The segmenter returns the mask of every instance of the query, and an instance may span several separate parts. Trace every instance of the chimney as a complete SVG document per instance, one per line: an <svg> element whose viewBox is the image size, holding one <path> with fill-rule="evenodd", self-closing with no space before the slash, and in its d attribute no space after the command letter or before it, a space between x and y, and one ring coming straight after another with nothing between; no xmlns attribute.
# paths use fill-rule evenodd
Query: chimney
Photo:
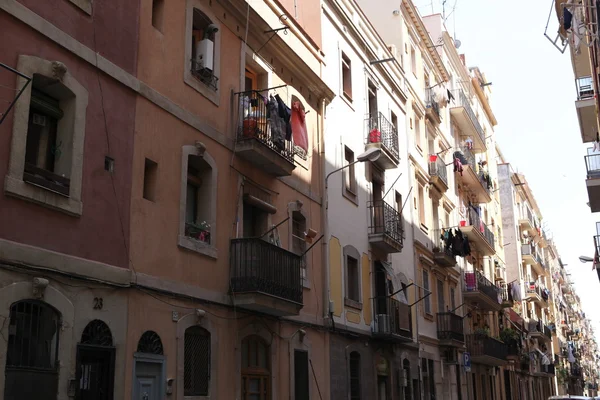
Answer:
<svg viewBox="0 0 600 400"><path fill-rule="evenodd" d="M467 67L466 66L465 54L460 54L459 56L462 62L463 66Z"/></svg>

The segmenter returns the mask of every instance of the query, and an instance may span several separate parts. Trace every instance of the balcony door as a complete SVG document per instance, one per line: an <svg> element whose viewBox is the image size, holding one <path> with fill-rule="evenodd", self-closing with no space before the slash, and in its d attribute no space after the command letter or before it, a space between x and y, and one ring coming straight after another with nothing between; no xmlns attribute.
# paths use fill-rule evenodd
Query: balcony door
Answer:
<svg viewBox="0 0 600 400"><path fill-rule="evenodd" d="M375 310L376 314L388 314L387 305L388 287L388 283L387 274L380 262L376 261L374 266L375 274L375 289L376 305L377 309Z"/></svg>
<svg viewBox="0 0 600 400"><path fill-rule="evenodd" d="M372 198L373 203L374 221L375 233L384 233L386 225L383 202L384 188L384 175L382 171L378 169L371 163Z"/></svg>

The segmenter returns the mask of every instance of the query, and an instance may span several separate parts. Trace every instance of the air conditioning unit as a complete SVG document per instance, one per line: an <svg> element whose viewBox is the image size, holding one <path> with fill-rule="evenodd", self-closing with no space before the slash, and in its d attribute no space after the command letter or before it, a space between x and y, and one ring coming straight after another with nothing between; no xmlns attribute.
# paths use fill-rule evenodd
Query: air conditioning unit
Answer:
<svg viewBox="0 0 600 400"><path fill-rule="evenodd" d="M458 353L456 349L448 349L444 351L443 355L445 359L445 363L450 365L454 364L454 365L459 363L458 358Z"/></svg>
<svg viewBox="0 0 600 400"><path fill-rule="evenodd" d="M375 322L375 326L376 332L382 332L380 333L390 332L390 316L386 314L377 314L376 317Z"/></svg>
<svg viewBox="0 0 600 400"><path fill-rule="evenodd" d="M212 40L206 38L201 40L196 43L196 56L197 60L196 69L199 70L206 70L213 71L214 63L214 44Z"/></svg>

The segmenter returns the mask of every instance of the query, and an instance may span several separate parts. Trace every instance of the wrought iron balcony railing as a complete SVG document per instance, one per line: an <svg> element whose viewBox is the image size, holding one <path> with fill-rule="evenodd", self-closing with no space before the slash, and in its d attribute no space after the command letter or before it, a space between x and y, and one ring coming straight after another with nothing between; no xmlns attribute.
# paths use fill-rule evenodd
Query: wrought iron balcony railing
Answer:
<svg viewBox="0 0 600 400"><path fill-rule="evenodd" d="M587 179L595 179L600 178L600 154L595 154L591 155L584 156L585 160L587 176Z"/></svg>
<svg viewBox="0 0 600 400"><path fill-rule="evenodd" d="M427 108L432 110L433 114L434 113L438 120L441 120L441 116L439 103L435 100L435 97L434 90L430 88L426 88L426 106Z"/></svg>
<svg viewBox="0 0 600 400"><path fill-rule="evenodd" d="M486 356L495 358L501 360L506 360L508 353L508 346L503 342L488 336L474 334L466 335L466 346L472 357L481 356Z"/></svg>
<svg viewBox="0 0 600 400"><path fill-rule="evenodd" d="M287 160L292 163L294 162L294 147L292 141L285 139L285 126L280 126L276 129L272 129L270 119L267 115L267 106L262 95L257 91L248 91L237 94L234 98L235 103L239 108L238 112L237 141L252 140L256 140L280 155Z"/></svg>
<svg viewBox="0 0 600 400"><path fill-rule="evenodd" d="M429 175L434 176L440 177L438 178L443 181L446 186L448 186L448 182L447 167L441 157L437 156L435 162L429 162Z"/></svg>
<svg viewBox="0 0 600 400"><path fill-rule="evenodd" d="M387 120L383 114L380 112L375 115L367 115L365 122L367 134L367 143L381 143L386 151L388 151L397 161L399 158L399 148L397 128L393 124Z"/></svg>
<svg viewBox="0 0 600 400"><path fill-rule="evenodd" d="M369 213L370 215L369 234L383 234L396 243L401 248L403 244L404 234L404 229L401 214L393 207L382 200L368 202Z"/></svg>
<svg viewBox="0 0 600 400"><path fill-rule="evenodd" d="M463 107L465 110L475 128L476 131L482 142L485 143L485 135L483 129L480 124L471 106L468 98L461 89L453 90L453 95L455 99L455 103L454 107Z"/></svg>
<svg viewBox="0 0 600 400"><path fill-rule="evenodd" d="M230 251L231 283L231 289L233 293L248 293L255 292L269 295L300 304L303 302L302 269L303 257L258 238L240 238L231 240Z"/></svg>
<svg viewBox="0 0 600 400"><path fill-rule="evenodd" d="M412 320L410 306L392 298L383 296L373 298L373 308L375 316L375 324L373 329L373 333L379 335L385 335L398 336L408 340L412 340Z"/></svg>
<svg viewBox="0 0 600 400"><path fill-rule="evenodd" d="M500 292L500 288L495 285L491 282L479 271L474 272L464 272L465 291L470 292L475 291L479 291L483 293L488 297L498 303Z"/></svg>
<svg viewBox="0 0 600 400"><path fill-rule="evenodd" d="M463 343L465 339L464 335L464 331L463 318L456 314L452 312L446 312L442 313L437 313L437 332L439 340L455 340Z"/></svg>
<svg viewBox="0 0 600 400"><path fill-rule="evenodd" d="M477 228L484 237L487 243L493 248L495 248L495 239L494 235L491 231L483 221L479 215L479 213L474 208L470 207L468 209L468 224Z"/></svg>

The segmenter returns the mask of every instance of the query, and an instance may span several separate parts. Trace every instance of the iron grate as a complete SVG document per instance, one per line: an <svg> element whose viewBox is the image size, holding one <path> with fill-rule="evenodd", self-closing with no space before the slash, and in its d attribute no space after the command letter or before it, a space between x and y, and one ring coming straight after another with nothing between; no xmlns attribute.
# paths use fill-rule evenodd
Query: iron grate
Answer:
<svg viewBox="0 0 600 400"><path fill-rule="evenodd" d="M139 341L137 348L137 352L142 353L161 355L164 355L162 342L159 335L153 331L147 331L142 334Z"/></svg>
<svg viewBox="0 0 600 400"><path fill-rule="evenodd" d="M81 344L95 345L104 346L113 346L112 335L110 329L107 324L100 320L93 320L86 326L82 334L81 340Z"/></svg>
<svg viewBox="0 0 600 400"><path fill-rule="evenodd" d="M184 396L209 396L210 371L210 334L205 330L198 326L194 326L187 329L185 333L184 346Z"/></svg>

